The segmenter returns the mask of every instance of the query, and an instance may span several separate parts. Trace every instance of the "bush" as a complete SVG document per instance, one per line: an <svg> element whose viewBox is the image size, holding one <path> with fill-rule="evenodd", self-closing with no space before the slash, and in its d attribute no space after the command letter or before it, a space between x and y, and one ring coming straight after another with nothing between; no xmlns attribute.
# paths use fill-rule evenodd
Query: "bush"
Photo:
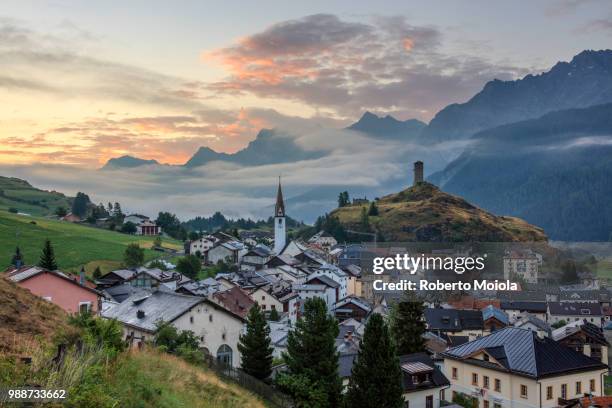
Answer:
<svg viewBox="0 0 612 408"><path fill-rule="evenodd" d="M9 212L14 213L15 213L15 214L19 212L20 211L16 208L12 207L8 209Z"/></svg>

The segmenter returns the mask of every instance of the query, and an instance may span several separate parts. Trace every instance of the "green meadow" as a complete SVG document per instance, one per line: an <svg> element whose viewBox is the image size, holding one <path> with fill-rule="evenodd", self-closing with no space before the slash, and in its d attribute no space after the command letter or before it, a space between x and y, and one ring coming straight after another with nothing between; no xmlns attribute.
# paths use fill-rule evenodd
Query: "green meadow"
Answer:
<svg viewBox="0 0 612 408"><path fill-rule="evenodd" d="M76 272L84 265L88 274L92 273L96 266L100 266L103 273L116 268L120 267L125 249L130 243L137 243L145 249L145 259L149 260L161 257L162 253L151 249L154 238L128 235L98 228L40 217L14 214L0 209L0 270L8 267L17 245L20 247L26 264L34 264L38 262L43 244L46 238L51 240L54 248L58 267L63 271ZM183 246L176 240L163 238L163 246L167 248L179 249Z"/></svg>

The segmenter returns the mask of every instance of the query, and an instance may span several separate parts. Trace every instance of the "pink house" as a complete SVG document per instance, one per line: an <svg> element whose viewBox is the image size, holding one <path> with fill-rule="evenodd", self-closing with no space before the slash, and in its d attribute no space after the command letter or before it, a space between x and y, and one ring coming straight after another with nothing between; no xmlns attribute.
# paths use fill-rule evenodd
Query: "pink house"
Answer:
<svg viewBox="0 0 612 408"><path fill-rule="evenodd" d="M97 314L100 309L100 295L84 277L74 277L59 271L48 271L36 266L26 266L16 269L8 270L8 278L20 286L29 290L36 295L57 305L69 313L76 313L86 311L90 311Z"/></svg>

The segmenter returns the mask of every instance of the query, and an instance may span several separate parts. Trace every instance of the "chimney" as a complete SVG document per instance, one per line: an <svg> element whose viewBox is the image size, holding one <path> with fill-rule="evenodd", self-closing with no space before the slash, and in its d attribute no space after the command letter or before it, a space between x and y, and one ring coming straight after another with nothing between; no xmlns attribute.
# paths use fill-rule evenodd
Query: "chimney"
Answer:
<svg viewBox="0 0 612 408"><path fill-rule="evenodd" d="M138 310L137 313L137 318L139 319L143 319L145 316L145 312L142 310Z"/></svg>
<svg viewBox="0 0 612 408"><path fill-rule="evenodd" d="M414 179L413 186L415 186L419 183L423 182L423 171L424 166L422 161L418 161L414 162Z"/></svg>
<svg viewBox="0 0 612 408"><path fill-rule="evenodd" d="M85 272L84 267L82 267L79 274L79 284L82 286L84 286L85 282Z"/></svg>

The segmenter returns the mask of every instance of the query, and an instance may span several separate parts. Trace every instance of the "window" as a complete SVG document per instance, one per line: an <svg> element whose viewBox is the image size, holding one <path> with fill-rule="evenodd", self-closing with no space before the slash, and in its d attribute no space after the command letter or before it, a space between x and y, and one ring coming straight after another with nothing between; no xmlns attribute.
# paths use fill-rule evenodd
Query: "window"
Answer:
<svg viewBox="0 0 612 408"><path fill-rule="evenodd" d="M472 385L478 385L478 374L476 373L472 373Z"/></svg>
<svg viewBox="0 0 612 408"><path fill-rule="evenodd" d="M547 386L546 391L546 399L549 400L553 399L553 387L551 386Z"/></svg>
<svg viewBox="0 0 612 408"><path fill-rule="evenodd" d="M211 313L209 316L209 322L213 322L213 317Z"/></svg>
<svg viewBox="0 0 612 408"><path fill-rule="evenodd" d="M190 316L190 323L193 324L194 323L194 319L193 316Z"/></svg>
<svg viewBox="0 0 612 408"><path fill-rule="evenodd" d="M499 379L495 379L495 383L494 390L497 392L501 392L501 381Z"/></svg>
<svg viewBox="0 0 612 408"><path fill-rule="evenodd" d="M526 398L528 397L528 393L527 386L525 385L520 385L520 395L522 398Z"/></svg>
<svg viewBox="0 0 612 408"><path fill-rule="evenodd" d="M567 384L562 384L561 387L561 398L563 399L567 399Z"/></svg>
<svg viewBox="0 0 612 408"><path fill-rule="evenodd" d="M483 388L488 389L489 389L489 377L487 376L483 376Z"/></svg>
<svg viewBox="0 0 612 408"><path fill-rule="evenodd" d="M483 360L485 361L489 361L490 359L488 354L483 354Z"/></svg>
<svg viewBox="0 0 612 408"><path fill-rule="evenodd" d="M591 379L590 382L590 392L595 392L596 390L595 379Z"/></svg>
<svg viewBox="0 0 612 408"><path fill-rule="evenodd" d="M89 313L91 310L91 302L79 302L79 313Z"/></svg>
<svg viewBox="0 0 612 408"><path fill-rule="evenodd" d="M452 367L452 379L458 379L458 369L456 367Z"/></svg>
<svg viewBox="0 0 612 408"><path fill-rule="evenodd" d="M442 389L440 392L440 398L443 402L444 401L446 400L445 395L445 389Z"/></svg>
<svg viewBox="0 0 612 408"><path fill-rule="evenodd" d="M496 403L494 403L494 408L502 408L501 405L502 404Z"/></svg>
<svg viewBox="0 0 612 408"><path fill-rule="evenodd" d="M428 395L430 396L426 396L426 407L424 408L433 408L433 395Z"/></svg>
<svg viewBox="0 0 612 408"><path fill-rule="evenodd" d="M484 402L483 400L483 408L489 408L489 401L485 400Z"/></svg>
<svg viewBox="0 0 612 408"><path fill-rule="evenodd" d="M576 395L578 395L582 393L582 385L580 381L577 381L575 385Z"/></svg>
<svg viewBox="0 0 612 408"><path fill-rule="evenodd" d="M413 375L412 378L412 383L416 385L417 384L419 384L420 380L419 382L419 377L415 375Z"/></svg>

